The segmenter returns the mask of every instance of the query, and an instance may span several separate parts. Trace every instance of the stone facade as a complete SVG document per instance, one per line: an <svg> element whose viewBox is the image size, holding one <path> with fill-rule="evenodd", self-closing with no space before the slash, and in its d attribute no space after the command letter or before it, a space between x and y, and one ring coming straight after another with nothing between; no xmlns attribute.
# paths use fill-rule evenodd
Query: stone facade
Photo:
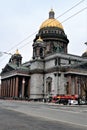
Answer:
<svg viewBox="0 0 87 130"><path fill-rule="evenodd" d="M83 59L82 57L68 54L64 55L66 54L54 53L56 54L51 54L45 57L42 61L42 58L41 61L37 59L32 61L31 60L31 64L30 71L31 71L35 69L35 72L33 72L34 74L31 75L31 79L30 78L31 82L35 81L34 82L33 84L32 82L30 86L33 86L33 90L31 87L32 92L35 92L36 90L37 96L34 95L33 97L37 97L40 98L38 97L42 98L43 96L44 95L44 97L48 97L48 95L52 96L53 95L64 95L69 94L74 95L78 95L78 91L75 89L78 89L78 85L76 80L76 76L73 76L72 78L72 83L70 83L70 86L71 88L67 94L67 90L66 88L67 82L70 82L69 79L71 77L67 76L66 77L67 69L67 68L71 68L70 69L72 73L70 76L72 75L72 74L74 75L71 69L74 65L77 65L84 62L87 62L87 59ZM77 76L78 78L78 76L81 71L80 69L79 74L77 70L74 70ZM60 58L60 64L58 64L58 58ZM84 71L82 74L81 72L81 75L83 75ZM50 88L48 88L49 86L50 83ZM77 88L76 86L75 84L77 84ZM31 94L30 97L32 97L31 95L33 94ZM37 68L37 73L36 71ZM81 70L83 71L85 70ZM38 89L39 87L39 91ZM38 95L39 93L39 97ZM87 70L86 71L87 73ZM33 78L32 76L33 75ZM44 91L44 94L43 93Z"/></svg>
<svg viewBox="0 0 87 130"><path fill-rule="evenodd" d="M68 40L63 28L59 21L57 21L54 17L54 12L52 9L49 13L49 18L45 21L42 24L33 42L33 59L23 64L22 63L22 57L18 52L18 51L10 58L9 62L2 71L1 74L1 96L4 97L12 97L25 98L27 97L31 99L39 99L46 98L50 96L59 95L70 95L87 96L86 93L87 87L86 83L87 75L87 58L85 54L84 58L82 54L82 56L78 56L70 54L68 54L68 46L69 40ZM84 88L85 85L85 90Z"/></svg>

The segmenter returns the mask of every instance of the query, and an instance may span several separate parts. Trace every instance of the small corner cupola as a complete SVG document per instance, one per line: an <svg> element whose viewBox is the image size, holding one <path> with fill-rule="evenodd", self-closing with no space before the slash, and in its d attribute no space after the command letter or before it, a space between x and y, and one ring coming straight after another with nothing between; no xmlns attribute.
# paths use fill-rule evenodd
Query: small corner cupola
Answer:
<svg viewBox="0 0 87 130"><path fill-rule="evenodd" d="M87 58L87 49L82 55L83 58Z"/></svg>
<svg viewBox="0 0 87 130"><path fill-rule="evenodd" d="M22 57L18 50L18 48L15 53L16 54L13 54L9 61L9 63L12 63L17 65L18 67L20 65L22 61Z"/></svg>
<svg viewBox="0 0 87 130"><path fill-rule="evenodd" d="M44 57L45 46L42 38L39 36L37 40L36 40L34 45L33 43L33 59L43 59Z"/></svg>
<svg viewBox="0 0 87 130"><path fill-rule="evenodd" d="M87 48L86 50L82 55L83 58L87 58ZM87 46L87 42L83 43Z"/></svg>
<svg viewBox="0 0 87 130"><path fill-rule="evenodd" d="M38 43L42 43L43 41L41 37L39 35L39 38L35 41Z"/></svg>
<svg viewBox="0 0 87 130"><path fill-rule="evenodd" d="M49 19L54 19L54 16L55 14L52 8L51 11L49 13Z"/></svg>
<svg viewBox="0 0 87 130"><path fill-rule="evenodd" d="M19 54L18 48L15 53L16 55L20 55Z"/></svg>

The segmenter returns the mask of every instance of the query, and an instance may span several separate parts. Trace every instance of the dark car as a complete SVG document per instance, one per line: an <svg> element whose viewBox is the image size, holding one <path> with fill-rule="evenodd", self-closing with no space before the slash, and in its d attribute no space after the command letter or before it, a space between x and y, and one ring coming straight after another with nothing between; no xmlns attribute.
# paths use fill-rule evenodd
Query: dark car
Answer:
<svg viewBox="0 0 87 130"><path fill-rule="evenodd" d="M59 99L55 102L60 104L67 105L68 103L68 99L64 99L63 98Z"/></svg>

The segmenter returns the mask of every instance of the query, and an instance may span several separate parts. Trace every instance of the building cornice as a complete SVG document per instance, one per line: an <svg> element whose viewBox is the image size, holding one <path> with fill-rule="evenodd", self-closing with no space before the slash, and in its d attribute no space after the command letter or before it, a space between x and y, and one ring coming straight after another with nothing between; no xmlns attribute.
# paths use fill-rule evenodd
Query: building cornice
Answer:
<svg viewBox="0 0 87 130"><path fill-rule="evenodd" d="M1 76L1 80L4 79L16 76L25 76L29 77L31 76L27 73L19 71L11 71L9 72L3 73Z"/></svg>

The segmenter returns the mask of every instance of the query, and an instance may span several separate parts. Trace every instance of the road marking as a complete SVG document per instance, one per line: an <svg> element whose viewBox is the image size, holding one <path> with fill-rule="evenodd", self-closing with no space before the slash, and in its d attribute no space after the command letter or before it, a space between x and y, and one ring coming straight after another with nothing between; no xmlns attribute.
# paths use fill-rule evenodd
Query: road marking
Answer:
<svg viewBox="0 0 87 130"><path fill-rule="evenodd" d="M29 109L23 109L26 107L24 107L21 109L20 103L19 106L17 104L17 109L13 108L12 109L10 105L12 104L8 105L8 107L4 106L3 108L15 111L26 114L27 115L34 116L35 117L39 117L50 120L54 121L58 121L66 123L75 125L79 126L84 127L87 129L87 125L84 124L83 126L83 124L70 121L67 121L59 119L55 119L52 117L48 117L50 116L46 117L46 115L40 115L37 113L31 113L31 109L30 111L25 111ZM72 111L62 110L58 108L59 109L51 108L44 107L44 109L49 109L53 111L53 110L57 111L61 111L71 113L81 113L79 112ZM40 110L38 109L37 109L38 111ZM2 106L2 105L1 104L1 106Z"/></svg>
<svg viewBox="0 0 87 130"><path fill-rule="evenodd" d="M66 112L71 113L77 113L78 114L82 112L78 111L80 112L77 111L73 111L69 110L70 111L66 110L62 110L58 108L59 109L51 108L45 108L48 109L58 111Z"/></svg>
<svg viewBox="0 0 87 130"><path fill-rule="evenodd" d="M47 120L50 120L50 121L58 121L58 122L67 123L68 124L79 126L83 128L83 127L86 128L86 130L87 130L87 125L84 125L80 123L80 124L79 123L78 124L77 123L74 123L70 121L64 121L65 120L55 119L51 117L41 116L41 115L39 115L38 113L37 114L36 113L29 113L23 110L12 109L12 108L5 108L6 109L12 110L17 112L25 114L29 116L29 115L33 117L38 117L38 118L42 118ZM85 129L84 130L85 130Z"/></svg>

